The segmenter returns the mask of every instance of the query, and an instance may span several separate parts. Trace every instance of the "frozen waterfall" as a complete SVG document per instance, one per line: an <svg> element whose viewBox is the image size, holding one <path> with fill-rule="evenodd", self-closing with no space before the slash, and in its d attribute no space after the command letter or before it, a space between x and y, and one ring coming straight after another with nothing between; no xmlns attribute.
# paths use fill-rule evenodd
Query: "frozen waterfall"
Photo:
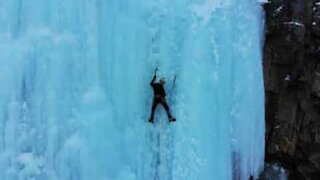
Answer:
<svg viewBox="0 0 320 180"><path fill-rule="evenodd" d="M251 176L257 177L264 164L264 95L262 71L262 25L263 15L261 5L255 0L244 0L240 2L235 0L0 0L0 180L7 180L216 180L247 179ZM177 121L169 124L163 109L158 107L154 125L147 123L150 114L153 93L149 83L157 66L159 70L159 76L167 78L166 88L169 104ZM177 79L173 85L175 75Z"/></svg>

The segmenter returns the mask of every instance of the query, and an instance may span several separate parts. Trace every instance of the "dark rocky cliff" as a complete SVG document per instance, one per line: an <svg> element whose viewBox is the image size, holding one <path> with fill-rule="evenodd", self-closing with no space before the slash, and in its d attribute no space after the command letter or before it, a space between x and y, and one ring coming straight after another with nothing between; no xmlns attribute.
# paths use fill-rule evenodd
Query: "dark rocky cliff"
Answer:
<svg viewBox="0 0 320 180"><path fill-rule="evenodd" d="M266 36L264 50L264 71L266 98L266 162L278 162L289 171L290 176L289 179L320 179L320 0L270 0L270 2L264 5L266 13L266 25L265 30Z"/></svg>

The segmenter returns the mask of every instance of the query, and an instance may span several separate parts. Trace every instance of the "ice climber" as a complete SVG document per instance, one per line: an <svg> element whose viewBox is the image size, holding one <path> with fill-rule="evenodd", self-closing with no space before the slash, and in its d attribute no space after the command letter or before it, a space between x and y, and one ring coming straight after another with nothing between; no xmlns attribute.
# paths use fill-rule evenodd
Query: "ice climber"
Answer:
<svg viewBox="0 0 320 180"><path fill-rule="evenodd" d="M151 116L149 120L150 123L153 123L155 110L158 104L162 104L162 105L166 111L169 121L169 122L173 122L177 120L172 116L172 115L166 101L166 93L164 87L163 87L165 83L166 82L164 78L161 78L158 83L155 83L156 78L156 74L157 68L155 71L155 74L150 84L152 86L154 93L153 104L152 102Z"/></svg>

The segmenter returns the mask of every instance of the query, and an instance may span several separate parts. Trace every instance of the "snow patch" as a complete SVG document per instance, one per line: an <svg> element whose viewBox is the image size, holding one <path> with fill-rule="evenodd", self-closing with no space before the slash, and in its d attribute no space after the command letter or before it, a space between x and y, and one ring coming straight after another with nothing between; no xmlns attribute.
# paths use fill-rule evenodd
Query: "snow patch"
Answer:
<svg viewBox="0 0 320 180"><path fill-rule="evenodd" d="M93 87L93 88L87 91L83 96L83 102L85 103L89 103L96 102L100 101L100 100L105 98L105 96L101 89L98 87Z"/></svg>
<svg viewBox="0 0 320 180"><path fill-rule="evenodd" d="M287 75L285 78L286 81L290 81L291 77L290 79L290 75Z"/></svg>
<svg viewBox="0 0 320 180"><path fill-rule="evenodd" d="M283 6L281 6L279 7L274 11L277 13L279 13L281 10L282 12Z"/></svg>
<svg viewBox="0 0 320 180"><path fill-rule="evenodd" d="M290 22L284 22L284 24L293 25L299 26L303 26L304 28L304 24L303 24L299 22L294 21Z"/></svg>
<svg viewBox="0 0 320 180"><path fill-rule="evenodd" d="M82 104L85 106L87 110L94 109L100 109L106 106L106 101L107 97L105 93L103 88L96 86L95 86L86 91L83 95L82 100Z"/></svg>
<svg viewBox="0 0 320 180"><path fill-rule="evenodd" d="M79 135L77 134L73 134L70 138L66 140L65 145L66 148L75 149L80 149L81 145L81 139Z"/></svg>
<svg viewBox="0 0 320 180"><path fill-rule="evenodd" d="M218 8L220 8L226 5L227 4L226 1L220 0L206 0L201 4L192 4L189 6L189 10L197 16L203 19L203 24L207 24L211 18L212 13Z"/></svg>
<svg viewBox="0 0 320 180"><path fill-rule="evenodd" d="M40 174L42 169L43 169L45 161L44 158L40 157L36 157L34 154L30 153L21 153L16 159L16 161L21 168L22 168L21 175L22 173L24 177L37 175Z"/></svg>

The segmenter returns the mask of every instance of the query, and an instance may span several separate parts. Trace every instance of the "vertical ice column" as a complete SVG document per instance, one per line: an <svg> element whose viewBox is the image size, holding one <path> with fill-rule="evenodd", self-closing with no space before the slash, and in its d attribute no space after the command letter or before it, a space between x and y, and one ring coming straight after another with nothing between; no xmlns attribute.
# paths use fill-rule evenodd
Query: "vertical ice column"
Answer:
<svg viewBox="0 0 320 180"><path fill-rule="evenodd" d="M46 1L33 0L29 1L11 0L7 1L1 0L0 5L1 10L0 19L0 44L0 79L4 83L0 91L0 135L0 179L23 179L32 177L38 179L80 179L82 174L79 157L83 157L83 149L81 128L84 123L80 117L83 107L82 102L87 102L89 92L97 90L99 97L104 97L103 93L99 96L98 79L98 62L96 48L96 32L95 1Z"/></svg>
<svg viewBox="0 0 320 180"><path fill-rule="evenodd" d="M264 141L265 137L264 114L264 93L262 67L262 59L263 33L263 16L260 4L254 1L246 1L233 7L232 20L232 28L233 50L234 56L233 60L232 81L232 107L230 113L230 117L232 122L231 126L232 140L232 153L233 159L234 175L242 179L246 179L251 175L257 178L264 164Z"/></svg>

